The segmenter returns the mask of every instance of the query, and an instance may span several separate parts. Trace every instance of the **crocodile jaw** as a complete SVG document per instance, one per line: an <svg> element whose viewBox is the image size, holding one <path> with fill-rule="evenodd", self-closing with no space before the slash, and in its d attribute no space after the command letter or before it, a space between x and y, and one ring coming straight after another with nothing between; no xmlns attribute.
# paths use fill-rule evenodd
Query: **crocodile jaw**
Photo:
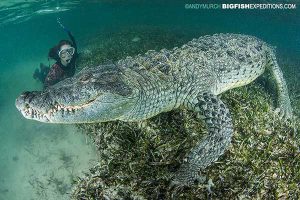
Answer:
<svg viewBox="0 0 300 200"><path fill-rule="evenodd" d="M94 97L89 99L82 103L78 104L67 105L61 104L55 101L51 101L51 98L43 96L43 92L25 92L20 95L16 100L16 107L22 114L25 118L47 123L87 123L98 122L111 121L116 120L127 111L130 110L133 104L131 103L129 99L122 98L115 95L103 95Z"/></svg>

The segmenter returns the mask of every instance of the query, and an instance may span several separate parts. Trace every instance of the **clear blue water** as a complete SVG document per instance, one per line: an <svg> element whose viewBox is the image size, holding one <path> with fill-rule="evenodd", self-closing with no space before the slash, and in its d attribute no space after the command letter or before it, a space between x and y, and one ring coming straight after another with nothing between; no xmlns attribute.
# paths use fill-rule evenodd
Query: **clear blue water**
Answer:
<svg viewBox="0 0 300 200"><path fill-rule="evenodd" d="M42 86L31 77L33 72L40 62L48 63L47 56L48 50L61 39L67 37L55 21L59 17L71 29L76 38L80 51L89 40L101 33L114 33L129 27L158 27L162 30L184 33L188 38L198 37L206 34L221 33L240 33L254 35L277 47L277 52L285 59L290 61L293 69L283 68L285 74L291 71L299 72L300 38L300 4L296 10L242 10L187 10L184 5L190 1L167 1L154 3L149 1L142 1L141 3L124 1L48 1L17 3L2 1L0 7L0 123L0 199L65 199L70 190L68 185L72 177L80 174L82 170L87 171L96 159L96 154L91 143L71 125L50 125L27 120L18 113L14 105L15 98L24 90L40 90ZM290 83L297 80L298 75L284 74L288 77L292 76L294 79L288 80L289 85L296 85L299 89L299 82ZM63 184L55 184L57 179ZM67 154L71 160L64 159Z"/></svg>

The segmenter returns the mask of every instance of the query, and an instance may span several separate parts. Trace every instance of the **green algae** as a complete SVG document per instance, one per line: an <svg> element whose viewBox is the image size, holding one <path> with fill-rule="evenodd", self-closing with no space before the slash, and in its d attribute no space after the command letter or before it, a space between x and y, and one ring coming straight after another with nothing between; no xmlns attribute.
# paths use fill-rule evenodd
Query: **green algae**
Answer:
<svg viewBox="0 0 300 200"><path fill-rule="evenodd" d="M267 75L246 86L229 91L221 95L221 98L229 108L232 115L234 127L234 133L230 147L215 163L201 172L206 178L206 182L202 184L197 184L189 188L170 188L169 186L172 174L176 171L189 151L206 133L204 124L195 117L194 113L183 108L161 114L145 121L128 123L119 121L93 124L78 124L78 128L93 139L99 153L99 163L94 167L83 177L78 178L75 182L72 198L77 199L208 199L297 199L300 195L300 155L295 142L299 140L299 136L294 133L294 129L290 124L280 119L274 112L276 106L272 88L264 87L270 80ZM106 60L116 60L128 56L144 52L150 49L165 48L173 43L172 47L185 41L185 39L175 41L176 35L154 29L147 29L142 31L138 30L132 30L113 35L106 41L101 40L102 46L95 48L88 54L84 54L81 62L92 65L101 63ZM296 98L298 94L292 92L291 96L295 112L299 113L300 100ZM145 48L131 46L131 38L137 34ZM297 117L295 125L298 133L300 132L300 123ZM289 85L293 87L295 83L287 81ZM146 38L154 35L157 34L155 38ZM107 52L108 45L112 49ZM171 41L167 45L165 41Z"/></svg>

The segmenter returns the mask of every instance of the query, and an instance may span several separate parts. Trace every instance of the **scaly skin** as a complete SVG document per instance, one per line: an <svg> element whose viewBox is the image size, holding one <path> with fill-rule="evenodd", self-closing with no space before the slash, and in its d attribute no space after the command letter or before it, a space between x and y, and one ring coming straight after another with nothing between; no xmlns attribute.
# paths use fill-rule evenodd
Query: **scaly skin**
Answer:
<svg viewBox="0 0 300 200"><path fill-rule="evenodd" d="M76 75L61 82L41 92L25 92L16 99L16 106L26 118L49 123L88 123L118 120L127 121L137 121L147 119L158 114L183 106L196 112L198 117L204 121L208 130L208 135L193 148L181 167L174 176L172 183L178 185L189 185L196 181L204 180L198 175L199 170L208 166L222 155L230 143L233 131L230 113L226 105L216 96L230 89L248 84L254 80L263 73L266 67L270 68L275 78L278 87L279 107L283 116L289 119L292 115L292 110L285 81L276 60L274 52L270 46L255 37L235 34L218 34L210 36L204 36L189 42L181 47L170 50L163 49L159 52L149 51L144 55L139 55L135 57L129 57L114 64L108 65L103 65L93 68L86 68Z"/></svg>

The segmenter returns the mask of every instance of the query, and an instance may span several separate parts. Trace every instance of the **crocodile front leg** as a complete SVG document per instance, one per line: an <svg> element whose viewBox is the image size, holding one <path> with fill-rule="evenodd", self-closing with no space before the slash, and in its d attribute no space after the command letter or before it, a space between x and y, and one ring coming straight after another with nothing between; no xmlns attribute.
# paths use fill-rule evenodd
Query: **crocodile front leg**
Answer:
<svg viewBox="0 0 300 200"><path fill-rule="evenodd" d="M204 120L206 124L208 130L208 134L202 141L197 144L195 148L191 150L184 162L176 173L173 179L171 184L174 185L188 186L196 182L203 182L205 179L199 176L199 170L205 168L218 159L219 156L222 155L230 143L233 132L232 123L231 117L229 111L226 107L224 103L216 96L212 94L207 92L208 93L201 93L194 99L187 100L184 104L190 109L197 112L197 117Z"/></svg>

